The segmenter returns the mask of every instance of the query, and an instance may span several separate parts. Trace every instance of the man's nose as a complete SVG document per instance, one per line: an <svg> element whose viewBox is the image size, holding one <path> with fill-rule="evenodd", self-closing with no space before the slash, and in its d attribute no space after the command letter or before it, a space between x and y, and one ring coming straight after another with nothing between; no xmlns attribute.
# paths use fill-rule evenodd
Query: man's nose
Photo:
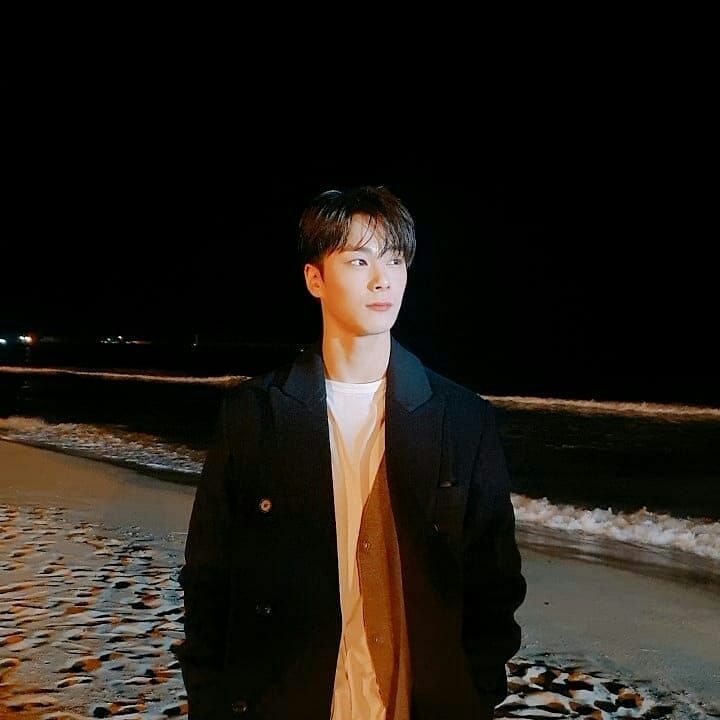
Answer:
<svg viewBox="0 0 720 720"><path fill-rule="evenodd" d="M378 269L373 277L372 283L374 288L377 289L388 288L390 284L389 279L386 273L382 269Z"/></svg>

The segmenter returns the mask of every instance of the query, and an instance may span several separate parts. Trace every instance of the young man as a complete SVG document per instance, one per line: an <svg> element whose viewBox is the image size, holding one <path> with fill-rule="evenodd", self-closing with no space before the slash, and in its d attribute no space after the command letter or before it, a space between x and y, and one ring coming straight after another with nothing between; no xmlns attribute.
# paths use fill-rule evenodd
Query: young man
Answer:
<svg viewBox="0 0 720 720"><path fill-rule="evenodd" d="M321 303L323 337L286 366L249 380L224 397L215 439L209 450L193 506L181 579L185 594L185 640L178 652L189 700L190 720L242 717L275 720L484 720L507 695L505 663L519 649L521 634L513 615L527 593L516 542L508 474L491 404L477 394L428 369L390 334L400 309L415 248L414 221L399 199L381 186L323 193L304 211L300 223L300 246L307 289Z"/></svg>

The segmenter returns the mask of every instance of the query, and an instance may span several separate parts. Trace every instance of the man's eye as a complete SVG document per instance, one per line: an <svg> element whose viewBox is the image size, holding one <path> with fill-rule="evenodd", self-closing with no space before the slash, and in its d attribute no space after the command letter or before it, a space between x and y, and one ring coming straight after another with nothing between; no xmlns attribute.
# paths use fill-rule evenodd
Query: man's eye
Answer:
<svg viewBox="0 0 720 720"><path fill-rule="evenodd" d="M365 260L362 258L355 258L350 261L351 264L357 262L363 262L364 264Z"/></svg>

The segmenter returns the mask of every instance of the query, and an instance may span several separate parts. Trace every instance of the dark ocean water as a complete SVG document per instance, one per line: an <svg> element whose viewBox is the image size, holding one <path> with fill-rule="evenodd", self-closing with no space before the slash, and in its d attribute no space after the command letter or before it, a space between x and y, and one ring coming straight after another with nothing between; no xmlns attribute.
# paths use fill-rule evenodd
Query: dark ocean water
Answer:
<svg viewBox="0 0 720 720"><path fill-rule="evenodd" d="M521 352L499 357L477 350L470 341L436 345L424 337L403 343L434 370L482 394L596 399L603 400L673 403L720 407L720 372L707 373L710 357L694 364L690 355L681 363L670 363L667 355L658 356L658 362L652 363L618 349L618 358L612 362L588 350L587 355L563 355L530 345ZM218 337L176 336L145 342L102 343L95 339L43 338L31 346L22 346L6 333L10 343L4 346L0 343L0 366L67 367L102 370L115 369L152 371L158 374L174 374L199 376L259 374L292 359L307 342L281 343L265 341L243 342Z"/></svg>
<svg viewBox="0 0 720 720"><path fill-rule="evenodd" d="M649 511L720 519L720 419L665 415L592 414L541 406L529 409L496 401L499 424L515 492L588 507L612 507L617 510L633 511L645 506ZM3 375L0 381L0 417L41 418L50 424L69 423L120 428L154 436L166 442L183 445L202 452L206 450L224 386L196 381L184 383L140 380L118 381L101 376Z"/></svg>

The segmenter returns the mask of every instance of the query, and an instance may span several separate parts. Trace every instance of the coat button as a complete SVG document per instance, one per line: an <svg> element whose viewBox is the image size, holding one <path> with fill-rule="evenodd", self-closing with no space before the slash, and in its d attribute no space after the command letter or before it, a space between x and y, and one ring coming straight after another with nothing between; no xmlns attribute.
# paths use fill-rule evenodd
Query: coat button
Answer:
<svg viewBox="0 0 720 720"><path fill-rule="evenodd" d="M256 606L256 613L260 615L266 616L270 616L272 613L272 607L268 604L258 603Z"/></svg>
<svg viewBox="0 0 720 720"><path fill-rule="evenodd" d="M371 544L369 540L365 539L364 541L363 539L362 546L363 548L366 552L370 550Z"/></svg>
<svg viewBox="0 0 720 720"><path fill-rule="evenodd" d="M272 501L268 498L262 498L259 504L259 508L261 512L266 513L270 512L272 505Z"/></svg>
<svg viewBox="0 0 720 720"><path fill-rule="evenodd" d="M235 700L231 705L231 709L233 713L238 714L244 714L248 712L249 706L246 700Z"/></svg>

